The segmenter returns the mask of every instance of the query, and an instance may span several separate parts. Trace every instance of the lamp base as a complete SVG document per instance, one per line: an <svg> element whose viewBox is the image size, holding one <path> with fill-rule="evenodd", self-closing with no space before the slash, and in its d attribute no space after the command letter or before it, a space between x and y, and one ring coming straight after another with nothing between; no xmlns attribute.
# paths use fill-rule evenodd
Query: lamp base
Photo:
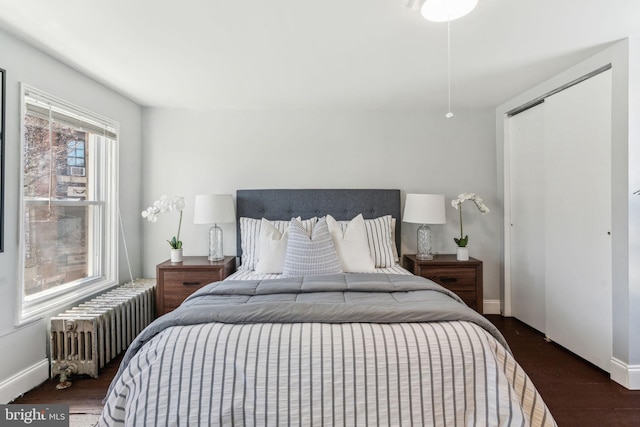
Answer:
<svg viewBox="0 0 640 427"><path fill-rule="evenodd" d="M418 227L417 234L417 251L416 258L419 260L430 260L434 258L431 252L431 231L428 225L423 224Z"/></svg>
<svg viewBox="0 0 640 427"><path fill-rule="evenodd" d="M219 261L224 259L223 248L223 236L222 229L216 225L215 225L209 229L209 248L208 261Z"/></svg>

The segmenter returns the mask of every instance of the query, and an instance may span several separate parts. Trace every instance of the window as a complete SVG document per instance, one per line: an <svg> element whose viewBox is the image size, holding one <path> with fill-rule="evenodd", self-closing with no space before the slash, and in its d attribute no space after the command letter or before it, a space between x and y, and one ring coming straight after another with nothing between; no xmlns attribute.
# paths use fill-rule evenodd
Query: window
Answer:
<svg viewBox="0 0 640 427"><path fill-rule="evenodd" d="M67 174L71 176L85 176L85 140L73 140L68 142L67 143Z"/></svg>
<svg viewBox="0 0 640 427"><path fill-rule="evenodd" d="M22 264L21 321L32 318L89 295L117 283L117 144L118 124L26 85L22 85L22 183L21 242Z"/></svg>

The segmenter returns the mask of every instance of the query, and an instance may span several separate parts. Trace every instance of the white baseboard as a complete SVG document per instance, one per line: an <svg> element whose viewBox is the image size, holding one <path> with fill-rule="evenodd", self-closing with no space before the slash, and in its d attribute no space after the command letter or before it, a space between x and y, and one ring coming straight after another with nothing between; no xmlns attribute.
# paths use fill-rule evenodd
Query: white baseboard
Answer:
<svg viewBox="0 0 640 427"><path fill-rule="evenodd" d="M9 403L26 392L41 384L49 378L49 359L45 359L25 369L13 376L5 380L0 383L0 403L4 404Z"/></svg>
<svg viewBox="0 0 640 427"><path fill-rule="evenodd" d="M640 390L640 365L629 365L612 356L610 367L610 375L612 380L631 390Z"/></svg>
<svg viewBox="0 0 640 427"><path fill-rule="evenodd" d="M484 300L483 303L483 314L501 314L501 304L500 300Z"/></svg>

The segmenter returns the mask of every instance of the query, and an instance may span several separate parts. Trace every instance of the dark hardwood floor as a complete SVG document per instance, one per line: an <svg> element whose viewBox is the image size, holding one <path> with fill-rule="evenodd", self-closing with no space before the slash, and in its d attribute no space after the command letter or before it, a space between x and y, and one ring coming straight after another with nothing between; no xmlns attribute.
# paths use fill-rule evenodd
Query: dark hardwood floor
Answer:
<svg viewBox="0 0 640 427"><path fill-rule="evenodd" d="M544 335L514 318L506 318L499 315L486 315L494 323L506 338L515 358L532 380L560 427L613 427L640 426L640 391L631 391L610 380L609 374L554 343L545 341Z"/></svg>
<svg viewBox="0 0 640 427"><path fill-rule="evenodd" d="M557 345L545 341L543 335L517 320L496 315L486 316L497 326L507 340L515 357L533 381L560 427L615 427L640 426L640 391L630 391L610 380L608 374ZM101 371L99 379L83 378L74 378L72 387L62 390L56 390L56 381L50 380L13 402L18 404L41 403L65 403L70 405L71 426L85 427L94 425L102 408L101 401L112 378L116 371L120 360L116 359Z"/></svg>
<svg viewBox="0 0 640 427"><path fill-rule="evenodd" d="M13 404L68 404L70 415L70 427L88 427L96 425L103 407L102 401L112 379L116 374L122 355L112 361L100 371L98 379L85 376L71 378L72 386L61 390L56 389L59 380L49 380L15 400Z"/></svg>

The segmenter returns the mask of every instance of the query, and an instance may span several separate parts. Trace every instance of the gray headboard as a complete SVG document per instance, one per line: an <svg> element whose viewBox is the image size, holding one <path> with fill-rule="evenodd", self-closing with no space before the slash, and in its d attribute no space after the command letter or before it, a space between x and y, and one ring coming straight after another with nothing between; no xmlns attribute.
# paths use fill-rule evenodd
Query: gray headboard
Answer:
<svg viewBox="0 0 640 427"><path fill-rule="evenodd" d="M392 215L396 220L395 234L397 247L400 248L401 228L401 199L400 190L376 189L269 189L265 190L237 190L236 194L237 232L237 254L241 257L240 229L239 217L264 218L272 220L288 220L294 217L300 216L304 219L316 216L320 217L329 214L338 220L349 220L361 213L365 219L371 219L386 215Z"/></svg>

